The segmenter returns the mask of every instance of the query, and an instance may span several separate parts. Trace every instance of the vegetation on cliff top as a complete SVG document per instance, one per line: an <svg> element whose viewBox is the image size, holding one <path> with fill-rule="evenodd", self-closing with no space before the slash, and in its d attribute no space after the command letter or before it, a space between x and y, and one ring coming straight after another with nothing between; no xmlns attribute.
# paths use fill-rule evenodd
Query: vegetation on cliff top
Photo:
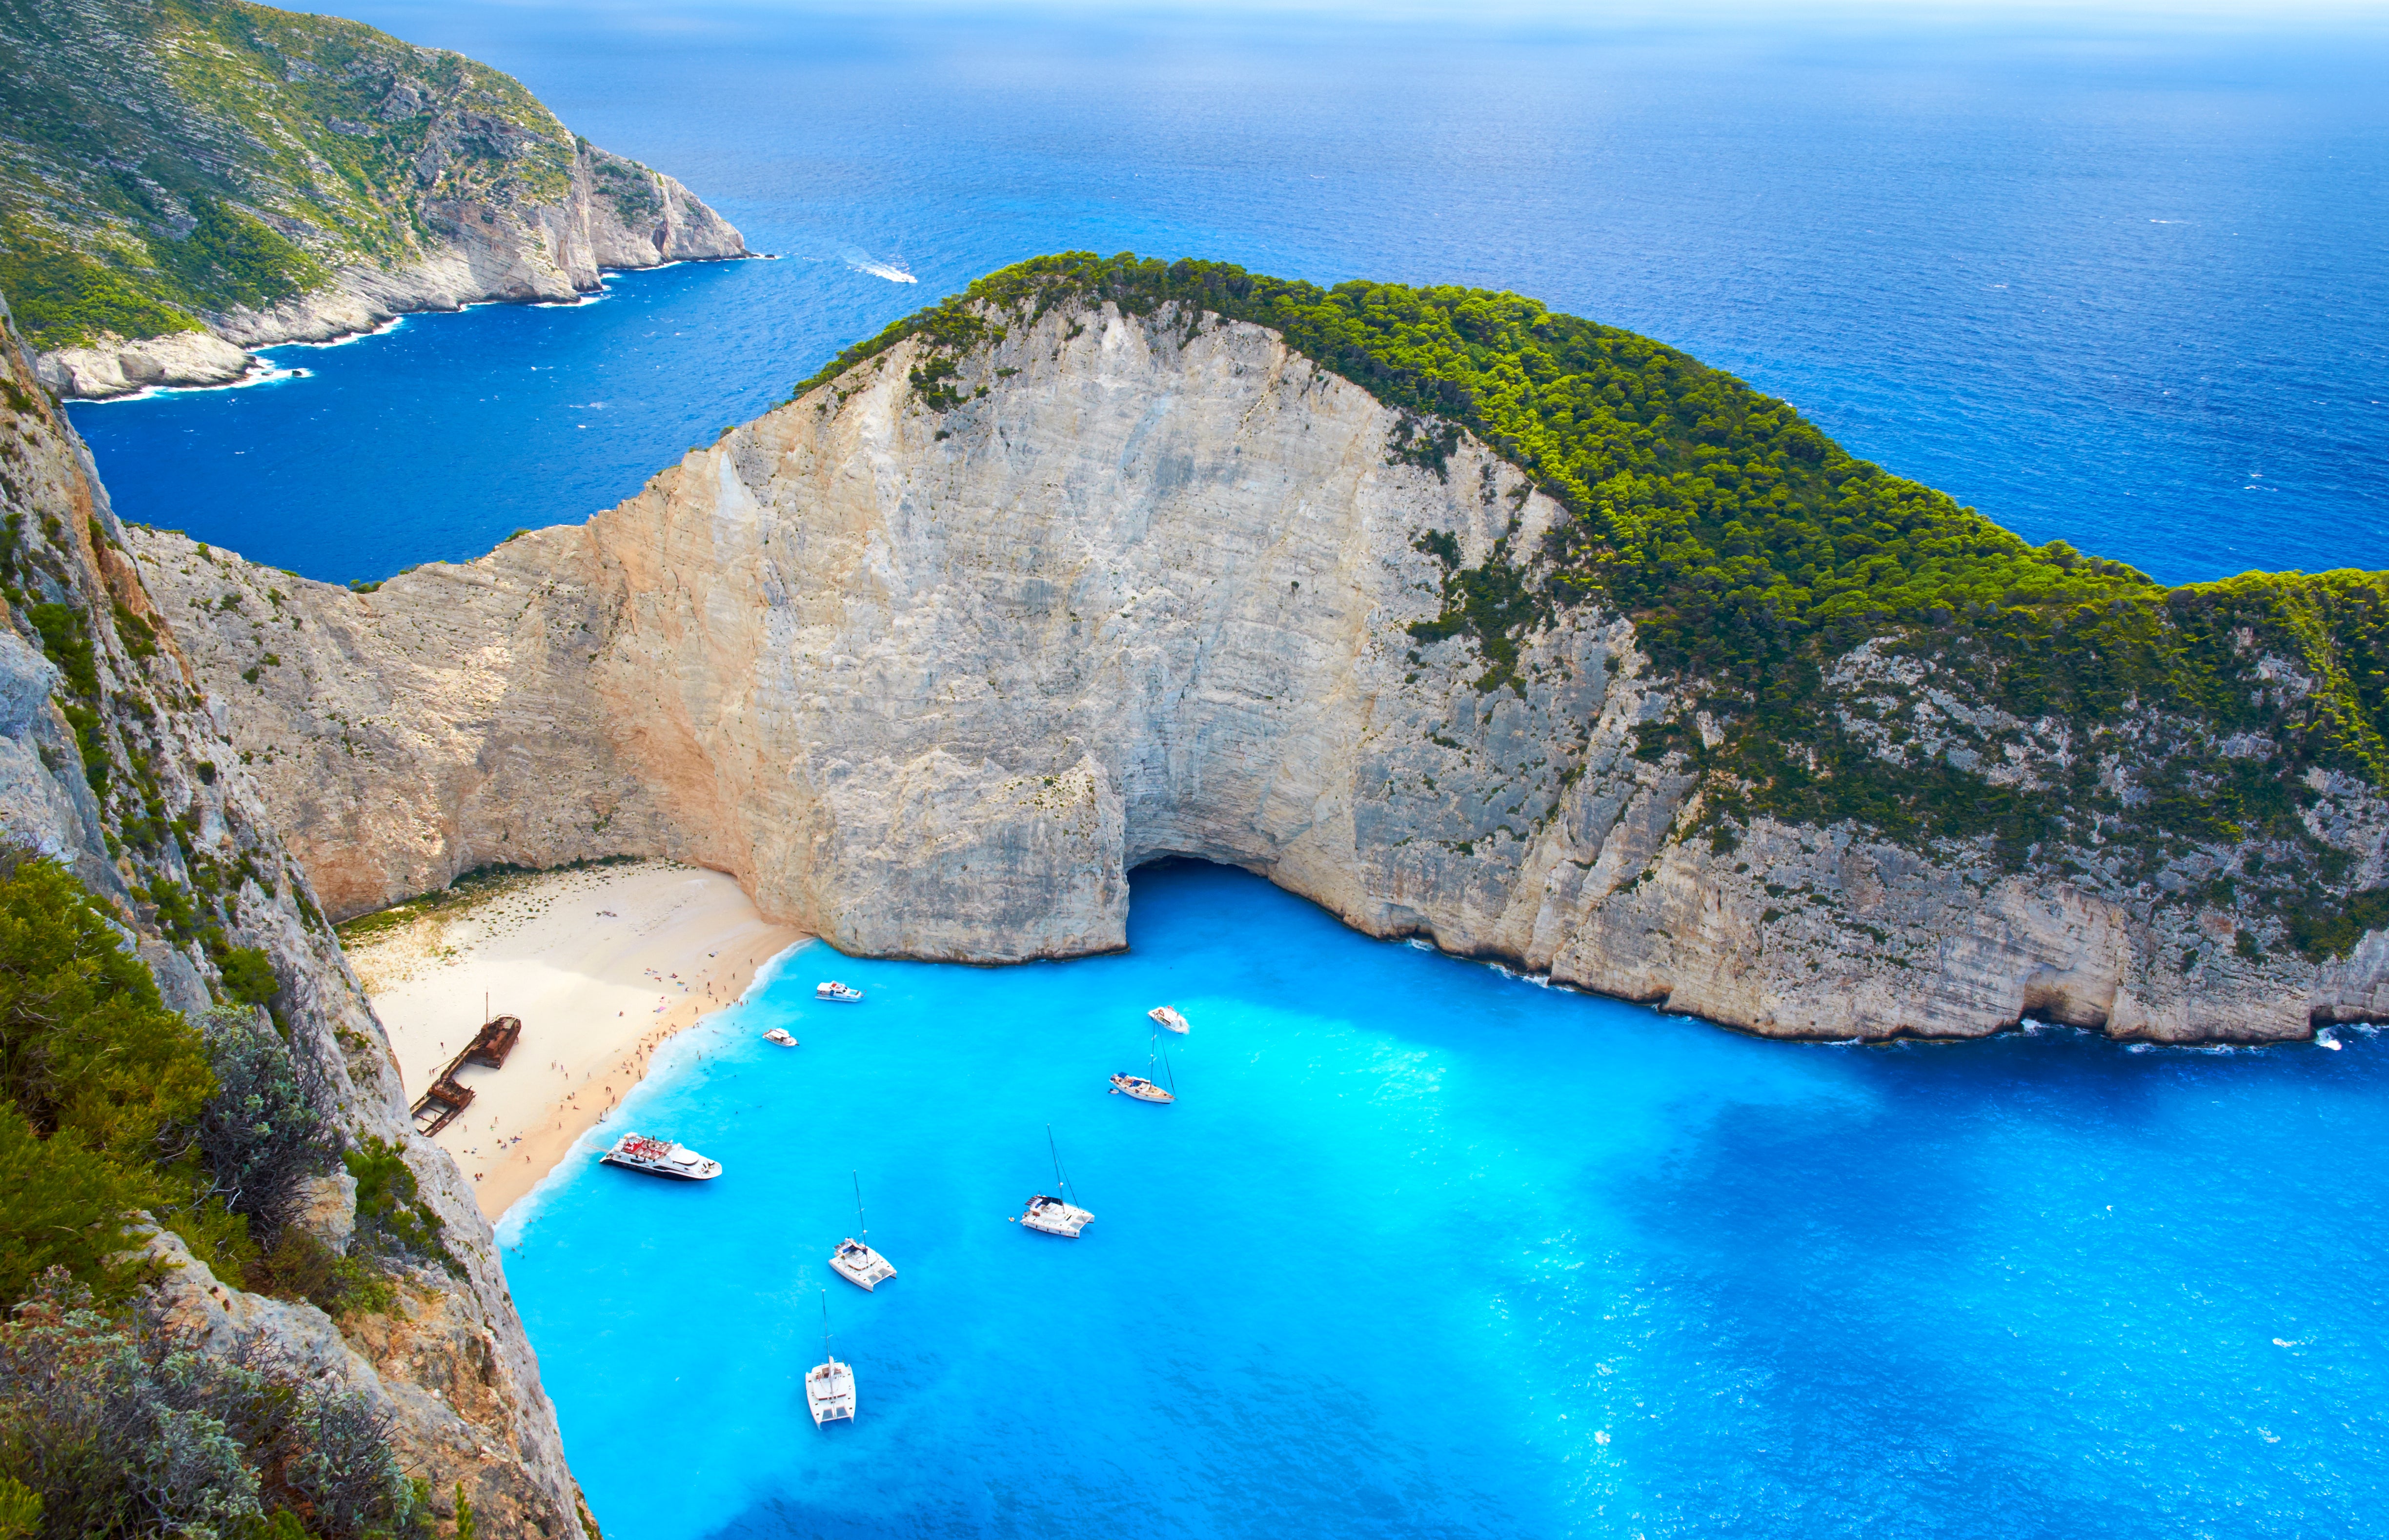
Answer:
<svg viewBox="0 0 2389 1540"><path fill-rule="evenodd" d="M1563 607L1595 596L1632 617L1642 648L1685 681L1692 704L1681 717L1645 729L1645 755L1678 754L1706 775L1711 816L1727 823L1757 811L1816 823L1852 819L1897 839L1980 838L2010 870L2071 870L2073 849L2115 841L2140 856L2139 878L2185 843L2273 845L2284 859L2216 877L2262 893L2310 956L2346 946L2345 857L2316 841L2300 818L2315 769L2389 786L2389 575L2261 575L2173 588L2058 541L2035 548L1942 493L1851 456L1782 402L1666 345L1504 292L1352 282L1327 287L1250 274L1231 264L1068 252L1004 269L843 352L800 391L917 335L928 343L912 381L933 410L964 403L955 375L969 350L1059 305L1110 302L1138 316L1175 304L1187 325L1206 311L1274 328L1297 350L1406 414L1387 456L1440 471L1456 439L1439 423L1464 426L1529 475L1569 515L1539 551L1504 550L1475 570L1446 556L1445 614L1412 630L1422 643L1469 634L1486 659L1479 688L1518 685L1517 638ZM2065 740L2063 782L1994 781L1942 760L1903 765L1881 754L1826 679L1835 660L1871 639L1960 668L1979 701ZM2128 739L2148 774L2129 796L2100 779ZM2266 657L2290 660L2307 686L2292 690L2267 674ZM2220 745L2254 740L2271 746L2255 757Z"/></svg>
<svg viewBox="0 0 2389 1540"><path fill-rule="evenodd" d="M196 328L199 314L269 304L320 285L337 263L408 261L468 207L504 211L557 202L568 195L576 143L544 107L513 78L454 54L416 47L356 22L226 0L93 0L74 6L0 5L0 282L27 334L42 348Z"/></svg>

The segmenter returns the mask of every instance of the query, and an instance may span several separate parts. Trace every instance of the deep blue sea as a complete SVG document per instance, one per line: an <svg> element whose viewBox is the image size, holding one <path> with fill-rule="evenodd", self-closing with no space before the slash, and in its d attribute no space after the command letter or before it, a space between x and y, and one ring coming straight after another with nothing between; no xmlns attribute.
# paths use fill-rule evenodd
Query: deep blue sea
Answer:
<svg viewBox="0 0 2389 1540"><path fill-rule="evenodd" d="M1151 15L1125 6L951 13L928 7L359 0L342 12L508 68L593 140L676 173L784 260L621 277L599 305L425 318L350 348L285 351L306 380L76 410L122 512L321 578L379 577L416 561L479 554L515 528L585 518L725 425L756 415L841 347L998 265L1055 248L1207 256L1322 283L1355 277L1499 286L1679 345L1790 401L1857 452L1946 490L2036 541L2058 537L2184 581L2262 566L2389 566L2389 31L2375 9L2318 21L2252 5L2257 21L2038 10L2018 20L1928 6L1746 17L1695 6L1606 22L1497 5L1438 18L1396 5L1299 15L1233 7Z"/></svg>
<svg viewBox="0 0 2389 1540"><path fill-rule="evenodd" d="M1962 1046L1861 1048L1763 1042L1361 936L1243 873L1171 865L1137 873L1128 955L1000 971L850 961L800 949L753 1003L679 1039L629 1115L726 1161L722 1180L669 1189L576 1160L505 1227L508 1263L579 1475L611 1540L788 1536L2193 1537L2389 1536L2389 1044L2351 1032L2344 1050L2136 1051L2062 1030ZM371 0L344 12L513 70L590 138L677 173L781 260L617 276L596 304L420 318L353 345L278 354L305 378L74 410L125 515L336 580L484 551L514 528L584 518L719 428L764 410L841 346L1004 261L1063 248L1217 257L1286 275L1495 285L1666 339L1786 397L1856 452L1947 490L2036 541L2060 537L2178 580L2265 567L2389 564L2389 36L2362 12L2325 21L1921 11L1583 20L1564 12L1014 11ZM1143 1063L1146 1007L1169 999L1194 1017L1166 1110L1105 1095L1104 1074ZM859 1366L862 1419L816 1432L801 1406L825 1288L839 1353ZM898 1279L868 1297L828 1275L856 1170ZM1097 1223L1075 1244L1005 1223L1050 1175L1048 1124ZM860 1008L816 1007L811 985L834 973L870 992Z"/></svg>
<svg viewBox="0 0 2389 1540"><path fill-rule="evenodd" d="M502 1227L506 1259L580 1481L611 1540L718 1537L1616 1536L2285 1537L2389 1534L2389 1320L2383 1314L2389 1043L2351 1032L2344 1050L2135 1050L2061 1028L1964 1046L1797 1046L1750 1038L1359 935L1249 874L1176 862L1137 873L1127 955L998 970L846 960L814 943L790 953L750 1002L683 1037L614 1124L681 1139L727 1165L711 1184L672 1185L600 1166L585 1147ZM1146 1065L1148 1007L1170 1000L1194 1024L1169 1046L1179 1104L1153 1107L1107 1093L1106 1074ZM815 1430L800 1378L821 1357L824 1292L837 1355L857 1368L859 1419ZM1073 1242L1007 1222L1052 1181L1047 1126L1093 1224ZM900 1274L868 1295L828 1272L828 1251L854 1228L850 1173L859 1173L874 1242ZM862 987L860 1006L814 1003L823 976Z"/></svg>

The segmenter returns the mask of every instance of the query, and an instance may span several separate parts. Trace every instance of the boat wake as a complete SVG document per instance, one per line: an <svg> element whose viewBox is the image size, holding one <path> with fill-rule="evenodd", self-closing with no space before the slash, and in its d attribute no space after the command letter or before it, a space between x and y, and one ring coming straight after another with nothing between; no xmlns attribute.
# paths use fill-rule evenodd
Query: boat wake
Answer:
<svg viewBox="0 0 2389 1540"><path fill-rule="evenodd" d="M850 247L841 250L840 257L852 270L896 283L917 284L917 278L895 261L883 261L872 257L858 248Z"/></svg>

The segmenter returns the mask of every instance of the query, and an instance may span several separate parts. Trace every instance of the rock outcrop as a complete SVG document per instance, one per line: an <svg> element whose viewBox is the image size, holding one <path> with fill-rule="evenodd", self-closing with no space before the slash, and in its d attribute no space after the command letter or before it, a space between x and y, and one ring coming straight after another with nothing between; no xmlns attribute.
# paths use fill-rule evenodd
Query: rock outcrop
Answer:
<svg viewBox="0 0 2389 1540"><path fill-rule="evenodd" d="M1439 467L1394 452L1417 425L1256 325L1171 307L1140 319L1108 306L1053 307L933 369L917 336L690 456L586 526L534 531L470 564L425 566L364 594L289 578L171 534L134 531L132 546L275 821L334 913L361 912L492 860L540 865L615 853L659 854L735 873L764 910L858 952L991 962L1122 947L1129 869L1172 853L1248 867L1377 935L1405 935L1765 1034L1821 1038L1984 1035L2032 1015L2155 1040L2292 1038L2383 998L2389 959L2376 936L2346 962L2320 969L2281 946L2233 948L2241 920L2088 871L2079 884L2006 876L1981 844L1903 846L1859 831L1752 818L1735 838L1702 822L1700 781L1680 754L1648 755L1634 730L1680 713L1679 686L1652 670L1628 618L1591 602L1560 610L1520 639L1517 666L1493 686L1470 638L1416 641L1407 628L1437 617L1448 570L1536 548L1562 511L1487 447L1462 434ZM2332 785L2308 819L2378 870L2384 808L2366 787ZM1971 753L1961 681L1910 681L1960 753ZM1893 691L1863 647L1845 668L1850 692Z"/></svg>
<svg viewBox="0 0 2389 1540"><path fill-rule="evenodd" d="M59 407L44 393L0 304L0 503L8 530L0 563L10 602L0 632L0 837L66 863L118 915L169 1004L194 1015L208 1007L223 982L211 946L263 950L278 983L273 1002L313 1103L354 1143L378 1139L400 1148L455 1266L392 1263L399 1301L389 1312L351 1314L337 1324L313 1306L247 1294L218 1280L170 1235L153 1241L152 1256L168 1267L155 1301L172 1323L224 1350L264 1349L308 1382L352 1387L389 1419L390 1437L404 1464L431 1480L442 1504L461 1481L490 1534L577 1536L581 1504L533 1355L505 1286L490 1228L449 1155L412 1134L395 1061L300 865L289 859L166 620L144 585L84 449ZM345 1249L355 1222L356 1183L341 1175L316 1181L300 1223L335 1249ZM45 653L55 650L74 662L64 670Z"/></svg>
<svg viewBox="0 0 2389 1540"><path fill-rule="evenodd" d="M74 1L0 14L0 63L21 85L22 120L0 132L0 273L38 347L41 377L59 394L104 399L153 386L225 384L257 366L248 350L363 333L397 315L495 300L563 302L599 287L601 271L749 255L738 231L672 178L581 141L512 78L452 54L415 46L356 23L224 0L162 7L109 0Z"/></svg>

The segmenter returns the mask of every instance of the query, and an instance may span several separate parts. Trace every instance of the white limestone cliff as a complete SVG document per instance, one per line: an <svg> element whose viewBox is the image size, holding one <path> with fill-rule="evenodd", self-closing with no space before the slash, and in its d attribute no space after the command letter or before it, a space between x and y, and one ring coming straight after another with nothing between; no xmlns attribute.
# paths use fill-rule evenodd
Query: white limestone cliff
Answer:
<svg viewBox="0 0 2389 1540"><path fill-rule="evenodd" d="M2389 994L2380 947L2320 971L2278 945L2253 958L2211 944L2236 922L2083 885L2026 884L1972 845L1908 849L1857 832L1756 821L1731 847L1698 824L1697 780L1675 757L1637 758L1633 730L1676 704L1617 614L1580 605L1522 640L1518 687L1477 688L1486 665L1465 637L1421 644L1404 628L1437 616L1443 567L1419 536L1449 531L1468 565L1536 548L1559 510L1512 466L1464 437L1439 474L1388 455L1400 415L1254 325L1169 309L1141 320L1105 309L1052 312L961 361L960 405L937 411L907 382L917 337L692 454L588 525L537 530L471 564L425 566L363 595L260 568L170 534L134 532L134 550L291 847L336 913L361 912L493 860L539 865L620 852L665 855L735 873L766 911L857 952L991 962L1122 947L1130 869L1172 853L1248 867L1376 935L1405 935L1763 1034L1821 1038L1984 1035L2030 1015L2159 1040L2289 1038ZM2381 809L2357 787L2334 815L2377 863Z"/></svg>

